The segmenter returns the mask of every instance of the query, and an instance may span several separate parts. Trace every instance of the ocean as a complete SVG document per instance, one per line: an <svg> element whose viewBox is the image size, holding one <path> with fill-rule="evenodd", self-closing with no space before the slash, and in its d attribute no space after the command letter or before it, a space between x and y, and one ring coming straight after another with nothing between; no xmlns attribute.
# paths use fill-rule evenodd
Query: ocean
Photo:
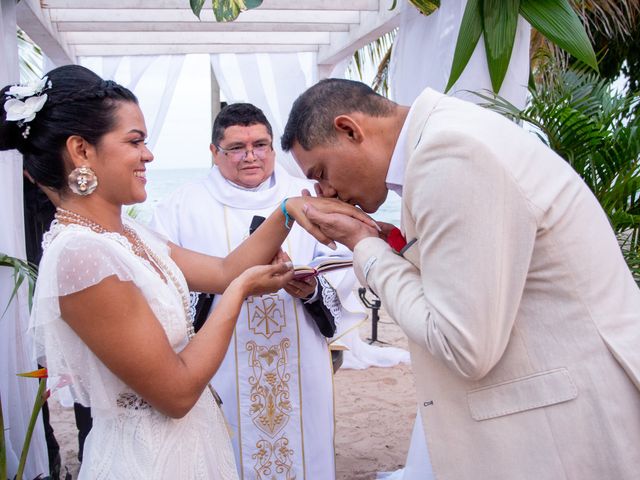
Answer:
<svg viewBox="0 0 640 480"><path fill-rule="evenodd" d="M146 186L147 194L147 199L144 203L135 205L134 209L136 218L143 222L147 222L150 218L154 209L159 201L163 199L183 184L204 177L208 174L208 168L168 169L153 169L152 167L147 170L147 182ZM371 216L377 220L394 224L399 226L400 222L400 197L393 192L389 192L387 199L377 212Z"/></svg>

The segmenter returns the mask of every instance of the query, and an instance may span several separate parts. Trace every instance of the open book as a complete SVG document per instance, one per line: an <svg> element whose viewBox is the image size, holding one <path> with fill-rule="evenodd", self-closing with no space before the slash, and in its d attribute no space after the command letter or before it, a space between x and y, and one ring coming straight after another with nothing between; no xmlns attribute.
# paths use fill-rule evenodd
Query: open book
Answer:
<svg viewBox="0 0 640 480"><path fill-rule="evenodd" d="M333 270L347 267L351 267L353 263L352 259L342 258L337 258L333 259L328 259L313 265L314 266L303 265L294 267L294 279L299 280L312 276L316 276Z"/></svg>

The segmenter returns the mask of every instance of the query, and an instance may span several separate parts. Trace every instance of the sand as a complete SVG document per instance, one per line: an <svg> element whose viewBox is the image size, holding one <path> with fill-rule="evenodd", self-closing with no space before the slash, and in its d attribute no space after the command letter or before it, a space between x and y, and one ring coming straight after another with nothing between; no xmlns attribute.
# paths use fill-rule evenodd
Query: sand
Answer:
<svg viewBox="0 0 640 480"><path fill-rule="evenodd" d="M336 416L336 462L337 480L375 480L377 472L392 471L402 467L405 461L416 412L415 389L412 373L408 364L389 368L370 368L363 370L352 370L340 369L334 376ZM64 472L65 465L75 480L80 464L77 459L77 435L73 410L62 408L55 402L50 402L51 422L60 445ZM378 339L398 347L406 348L406 339L398 327L382 312L378 330ZM371 326L367 321L361 330L361 336L365 338L371 335Z"/></svg>

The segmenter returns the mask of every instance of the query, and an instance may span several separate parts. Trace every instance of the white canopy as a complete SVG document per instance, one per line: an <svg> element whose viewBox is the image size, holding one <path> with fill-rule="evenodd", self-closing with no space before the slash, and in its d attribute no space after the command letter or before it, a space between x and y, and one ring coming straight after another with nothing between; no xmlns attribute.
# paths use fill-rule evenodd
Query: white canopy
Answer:
<svg viewBox="0 0 640 480"><path fill-rule="evenodd" d="M36 0L22 0L17 7L17 23L44 51L54 64L77 63L78 56L148 55L199 53L271 53L316 52L318 65L334 65L357 49L396 27L399 21L399 9L389 10L390 0L265 0L258 9L243 12L234 22L216 23L209 1L204 4L200 21L191 11L188 0L50 0L43 2Z"/></svg>

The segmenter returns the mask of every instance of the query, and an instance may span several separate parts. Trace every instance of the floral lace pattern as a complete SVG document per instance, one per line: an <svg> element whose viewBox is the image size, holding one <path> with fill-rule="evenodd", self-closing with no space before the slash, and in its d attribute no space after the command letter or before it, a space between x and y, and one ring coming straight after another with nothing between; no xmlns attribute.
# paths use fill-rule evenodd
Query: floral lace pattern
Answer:
<svg viewBox="0 0 640 480"><path fill-rule="evenodd" d="M340 320L341 316L341 304L337 292L325 278L321 274L317 277L322 287L322 300L325 306L328 308L334 319L336 326Z"/></svg>

